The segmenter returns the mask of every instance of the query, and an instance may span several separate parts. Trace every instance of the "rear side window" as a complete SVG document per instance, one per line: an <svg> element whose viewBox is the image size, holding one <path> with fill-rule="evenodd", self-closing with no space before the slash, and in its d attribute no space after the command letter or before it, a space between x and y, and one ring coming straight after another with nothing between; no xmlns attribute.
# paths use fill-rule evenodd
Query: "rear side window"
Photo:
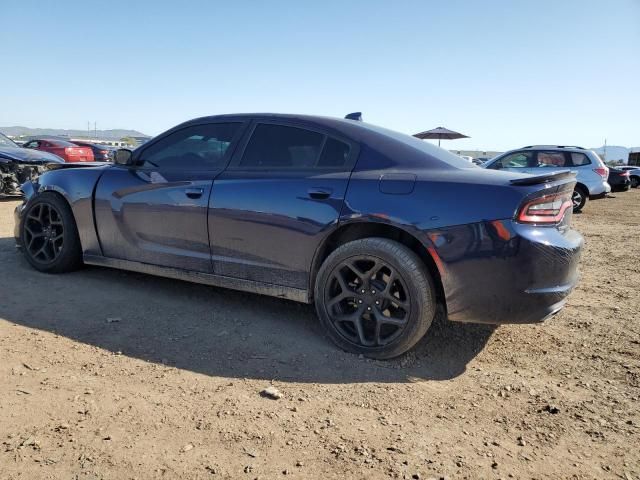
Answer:
<svg viewBox="0 0 640 480"><path fill-rule="evenodd" d="M325 144L322 154L318 163L318 167L340 167L345 165L349 156L350 151L350 147L348 144L332 138L328 138Z"/></svg>
<svg viewBox="0 0 640 480"><path fill-rule="evenodd" d="M570 165L567 165L566 156L564 152L538 152L537 157L538 167L565 167Z"/></svg>
<svg viewBox="0 0 640 480"><path fill-rule="evenodd" d="M242 123L217 123L213 124L196 125L179 130L165 137L151 145L142 152L139 163L146 167L193 170L214 170L224 167L224 156Z"/></svg>
<svg viewBox="0 0 640 480"><path fill-rule="evenodd" d="M240 162L240 167L274 168L289 168L293 169L310 168L316 166L325 138L323 134L296 127L268 124L259 124L255 129L247 146Z"/></svg>
<svg viewBox="0 0 640 480"><path fill-rule="evenodd" d="M591 164L590 160L585 154L581 153L572 152L571 155L572 165L575 166L582 166Z"/></svg>

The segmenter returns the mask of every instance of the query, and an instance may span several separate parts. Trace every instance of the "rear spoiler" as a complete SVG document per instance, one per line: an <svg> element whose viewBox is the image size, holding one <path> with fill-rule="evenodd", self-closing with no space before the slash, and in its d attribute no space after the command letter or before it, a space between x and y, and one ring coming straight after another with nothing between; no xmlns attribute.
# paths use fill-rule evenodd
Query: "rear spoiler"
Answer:
<svg viewBox="0 0 640 480"><path fill-rule="evenodd" d="M517 179L512 180L509 182L513 185L525 186L529 185L533 185L556 182L556 181L563 180L575 179L576 173L569 170L564 170L538 175L534 175Z"/></svg>
<svg viewBox="0 0 640 480"><path fill-rule="evenodd" d="M102 166L113 165L112 163L108 162L67 162L63 163L49 163L44 166L48 170L53 170L73 168L77 168L98 167Z"/></svg>

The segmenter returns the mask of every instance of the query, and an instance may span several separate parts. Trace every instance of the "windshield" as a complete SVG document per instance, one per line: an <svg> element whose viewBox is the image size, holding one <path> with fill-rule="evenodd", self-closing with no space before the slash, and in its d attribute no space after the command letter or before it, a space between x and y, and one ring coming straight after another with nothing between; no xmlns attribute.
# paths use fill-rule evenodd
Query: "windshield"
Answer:
<svg viewBox="0 0 640 480"><path fill-rule="evenodd" d="M19 147L17 144L4 135L5 134L0 133L0 146L9 147L15 147L15 148Z"/></svg>
<svg viewBox="0 0 640 480"><path fill-rule="evenodd" d="M412 136L367 123L359 123L361 126L370 130L386 135L417 149L453 166L460 168L478 168L476 165L462 158L432 144L430 142L424 141Z"/></svg>

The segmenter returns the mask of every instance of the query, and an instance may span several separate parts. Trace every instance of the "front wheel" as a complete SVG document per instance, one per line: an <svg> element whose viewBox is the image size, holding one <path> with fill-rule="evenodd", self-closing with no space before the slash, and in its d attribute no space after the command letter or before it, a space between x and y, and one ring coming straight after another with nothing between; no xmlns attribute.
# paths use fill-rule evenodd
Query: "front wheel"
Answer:
<svg viewBox="0 0 640 480"><path fill-rule="evenodd" d="M332 341L346 351L378 359L387 359L401 355L414 346L424 335L432 323L436 310L435 292L432 280L423 262L415 253L400 243L384 238L367 238L346 243L331 253L321 266L315 285L315 303L319 318Z"/></svg>
<svg viewBox="0 0 640 480"><path fill-rule="evenodd" d="M577 212L581 210L587 202L588 194L583 187L577 186L574 190L572 196L573 212Z"/></svg>
<svg viewBox="0 0 640 480"><path fill-rule="evenodd" d="M82 264L81 247L74 216L67 202L57 194L50 192L45 192L33 199L23 214L21 225L21 241L26 259L34 268L40 271L50 273L60 273L74 270Z"/></svg>
<svg viewBox="0 0 640 480"><path fill-rule="evenodd" d="M633 188L638 188L640 185L640 177L636 176L632 176L630 180L632 189Z"/></svg>

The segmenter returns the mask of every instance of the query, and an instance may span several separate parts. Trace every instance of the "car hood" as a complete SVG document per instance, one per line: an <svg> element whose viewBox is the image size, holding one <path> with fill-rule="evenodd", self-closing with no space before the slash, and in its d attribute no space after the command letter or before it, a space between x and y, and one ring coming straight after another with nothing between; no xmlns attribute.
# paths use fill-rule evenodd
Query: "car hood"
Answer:
<svg viewBox="0 0 640 480"><path fill-rule="evenodd" d="M21 163L36 164L59 163L64 163L64 160L56 155L42 151L17 147L6 147L0 146L0 159L7 159Z"/></svg>

